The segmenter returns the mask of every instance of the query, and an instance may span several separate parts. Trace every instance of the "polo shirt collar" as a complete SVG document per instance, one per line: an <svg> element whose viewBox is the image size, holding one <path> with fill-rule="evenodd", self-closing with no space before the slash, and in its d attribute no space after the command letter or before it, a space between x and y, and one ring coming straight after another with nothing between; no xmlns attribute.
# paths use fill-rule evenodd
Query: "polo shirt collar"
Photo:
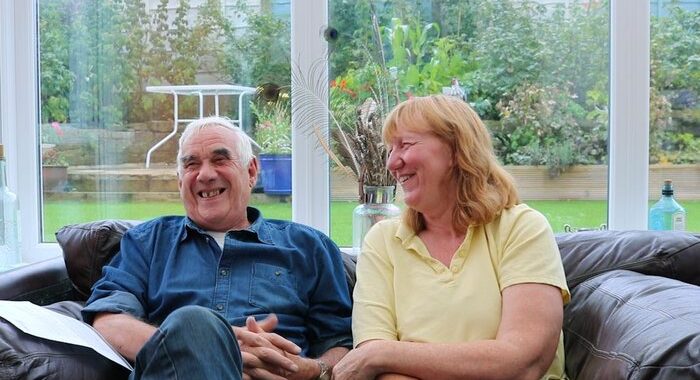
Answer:
<svg viewBox="0 0 700 380"><path fill-rule="evenodd" d="M423 252L425 245L418 237L414 230L409 227L401 217L399 225L394 236L400 240L402 247L408 250L414 250L417 252ZM467 230L465 237L461 245L456 254L457 257L463 257L467 251L468 246L474 233L474 226L470 225Z"/></svg>
<svg viewBox="0 0 700 380"><path fill-rule="evenodd" d="M401 218L397 229L395 235L400 241L402 246L407 249L413 249L420 252L418 245L420 241L419 239L416 239L417 236L414 230L407 225L405 221Z"/></svg>

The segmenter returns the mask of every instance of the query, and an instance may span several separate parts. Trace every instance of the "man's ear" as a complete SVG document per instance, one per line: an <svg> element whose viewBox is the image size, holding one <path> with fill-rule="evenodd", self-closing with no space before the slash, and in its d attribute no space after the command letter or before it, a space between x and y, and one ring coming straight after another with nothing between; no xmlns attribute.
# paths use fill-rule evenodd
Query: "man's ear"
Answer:
<svg viewBox="0 0 700 380"><path fill-rule="evenodd" d="M258 162L257 157L253 156L250 161L248 168L249 180L249 188L252 189L255 185L257 182L257 177L259 170Z"/></svg>

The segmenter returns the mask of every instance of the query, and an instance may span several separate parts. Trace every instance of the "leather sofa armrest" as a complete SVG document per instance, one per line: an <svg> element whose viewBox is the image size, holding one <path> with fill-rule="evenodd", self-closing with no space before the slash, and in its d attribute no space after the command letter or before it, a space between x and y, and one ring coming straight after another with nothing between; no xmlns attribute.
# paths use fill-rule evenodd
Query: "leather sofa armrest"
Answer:
<svg viewBox="0 0 700 380"><path fill-rule="evenodd" d="M66 300L74 300L75 296L66 269L63 259L61 256L39 262L30 264L8 271L0 273L0 299L4 300L23 301L29 301L39 305L47 305L56 302Z"/></svg>

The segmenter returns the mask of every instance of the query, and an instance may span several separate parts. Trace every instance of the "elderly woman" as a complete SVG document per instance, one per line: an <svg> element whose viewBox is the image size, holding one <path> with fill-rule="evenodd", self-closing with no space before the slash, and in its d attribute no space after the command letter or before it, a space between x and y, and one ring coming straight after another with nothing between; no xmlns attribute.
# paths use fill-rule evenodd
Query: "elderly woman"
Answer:
<svg viewBox="0 0 700 380"><path fill-rule="evenodd" d="M334 369L334 379L565 379L562 331L563 305L570 298L555 238L547 221L540 213L519 202L512 178L496 161L488 132L476 113L462 100L442 95L410 99L397 106L389 115L384 126L383 137L390 150L388 167L403 189L407 209L401 219L386 220L375 225L367 234L357 268L357 283L354 291L353 330L355 348Z"/></svg>

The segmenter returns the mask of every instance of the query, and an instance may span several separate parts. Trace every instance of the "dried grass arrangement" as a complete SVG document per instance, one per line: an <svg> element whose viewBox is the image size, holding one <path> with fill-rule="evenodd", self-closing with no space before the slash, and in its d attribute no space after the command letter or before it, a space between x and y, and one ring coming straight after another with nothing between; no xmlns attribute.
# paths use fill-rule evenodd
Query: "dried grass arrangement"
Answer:
<svg viewBox="0 0 700 380"><path fill-rule="evenodd" d="M382 140L382 128L384 120L384 115L374 99L368 98L357 110L357 116L354 129L346 132L339 129L333 130L333 135L337 150L342 162L350 162L354 164L351 168L361 184L367 185L384 186L395 185L395 181L386 167L388 152Z"/></svg>
<svg viewBox="0 0 700 380"><path fill-rule="evenodd" d="M318 78L317 75L304 76L293 74L292 80L296 82L292 92L292 98L299 100L293 107L301 125L304 125L308 132L314 134L321 147L335 164L343 170L355 176L358 182L360 200L364 199L363 186L395 186L396 182L386 167L388 152L382 140L382 129L385 117L391 104L382 94L382 90L372 91L375 95L364 100L355 110L356 114L354 120L350 121L337 115L330 107L322 102L320 98L327 98L329 87L327 83L320 85L308 82L304 78ZM330 138L322 132L318 124L318 120L324 120L327 114L329 118L329 124Z"/></svg>
<svg viewBox="0 0 700 380"><path fill-rule="evenodd" d="M373 19L375 38L378 45L374 51L379 53L377 57L368 57L374 78L371 88L371 96L367 97L354 107L354 116L349 118L340 115L322 99L330 99L330 89L328 83L317 79L328 62L320 59L311 68L310 72L305 75L295 66L292 71L292 85L293 110L301 125L305 126L308 132L315 135L320 146L337 166L356 177L358 181L358 192L360 203L364 198L363 186L395 186L396 182L386 167L388 152L382 140L382 129L385 118L391 108L398 103L399 99L396 81L387 70L379 36L379 28L375 18ZM317 120L324 120L328 115L330 137L321 132Z"/></svg>

